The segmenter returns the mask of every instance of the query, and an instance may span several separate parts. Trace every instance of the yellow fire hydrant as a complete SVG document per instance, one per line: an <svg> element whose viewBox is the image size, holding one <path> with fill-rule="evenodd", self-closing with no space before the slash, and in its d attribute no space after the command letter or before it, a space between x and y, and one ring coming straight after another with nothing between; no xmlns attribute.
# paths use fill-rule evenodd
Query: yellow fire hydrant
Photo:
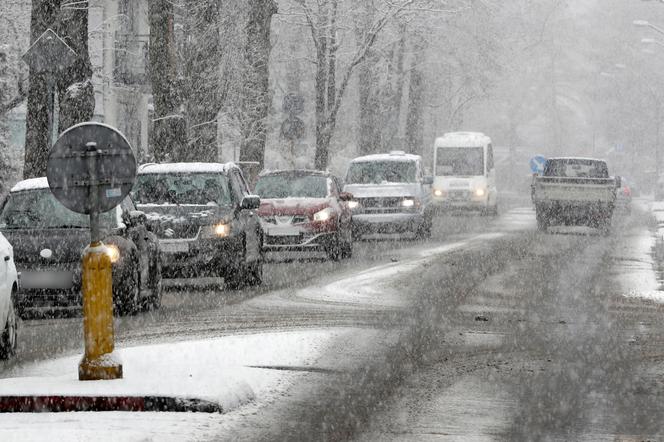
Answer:
<svg viewBox="0 0 664 442"><path fill-rule="evenodd" d="M79 380L105 380L122 378L122 366L119 360L114 354L113 298L112 289L112 262L103 242L95 242L85 249L82 260L82 273L83 319L85 353L79 365Z"/></svg>

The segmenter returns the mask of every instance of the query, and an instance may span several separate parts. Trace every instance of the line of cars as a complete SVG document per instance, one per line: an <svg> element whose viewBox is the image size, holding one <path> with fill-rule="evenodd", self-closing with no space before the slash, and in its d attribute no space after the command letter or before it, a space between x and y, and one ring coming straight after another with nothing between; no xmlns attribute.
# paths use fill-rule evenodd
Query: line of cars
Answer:
<svg viewBox="0 0 664 442"><path fill-rule="evenodd" d="M193 163L145 164L139 167L137 180L131 195L116 208L101 215L102 236L113 265L113 285L114 307L117 314L131 314L138 311L159 308L162 294L162 278L210 276L223 277L227 287L235 289L262 284L263 264L267 253L321 253L333 260L351 258L353 243L367 235L389 233L410 233L419 238L429 238L436 209L473 208L485 212L495 206L495 193L491 185L492 167L490 139L474 134L456 134L436 148L436 166L445 176L425 176L421 157L399 151L356 158L350 162L344 182L328 172L305 170L262 171L256 179L252 191L240 168L235 164ZM81 308L80 256L89 239L88 217L68 211L52 196L46 177L21 181L15 185L0 207L0 256L5 274L0 276L0 349L0 357L13 351L3 352L4 343L16 349L16 312L23 317L36 312L51 313Z"/></svg>

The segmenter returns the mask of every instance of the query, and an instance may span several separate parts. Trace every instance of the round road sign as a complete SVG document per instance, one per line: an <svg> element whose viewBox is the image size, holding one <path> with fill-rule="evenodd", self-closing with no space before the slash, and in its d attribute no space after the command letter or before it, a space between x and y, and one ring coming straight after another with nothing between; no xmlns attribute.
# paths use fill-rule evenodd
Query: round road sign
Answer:
<svg viewBox="0 0 664 442"><path fill-rule="evenodd" d="M108 125L92 122L86 122L74 126L62 133L50 151L47 167L47 175L49 186L54 196L65 206L75 212L85 214L106 212L117 206L128 194L133 186L136 176L136 161L129 143L122 133Z"/></svg>
<svg viewBox="0 0 664 442"><path fill-rule="evenodd" d="M538 174L542 174L547 160L547 158L541 155L537 155L531 159L529 163L530 168L532 173Z"/></svg>

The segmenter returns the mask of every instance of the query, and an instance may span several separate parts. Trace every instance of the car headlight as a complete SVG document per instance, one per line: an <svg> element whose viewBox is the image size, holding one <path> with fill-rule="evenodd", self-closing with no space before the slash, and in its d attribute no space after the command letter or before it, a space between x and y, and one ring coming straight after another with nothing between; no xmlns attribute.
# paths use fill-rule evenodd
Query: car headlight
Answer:
<svg viewBox="0 0 664 442"><path fill-rule="evenodd" d="M413 198L406 198L401 201L401 203L402 207L409 208L415 207L417 203L417 200Z"/></svg>
<svg viewBox="0 0 664 442"><path fill-rule="evenodd" d="M116 245L112 244L109 244L105 245L105 252L109 258L111 262L111 263L115 263L119 261L121 256L119 248Z"/></svg>
<svg viewBox="0 0 664 442"><path fill-rule="evenodd" d="M482 197L486 194L486 190L483 188L477 188L475 191L475 195L478 197Z"/></svg>
<svg viewBox="0 0 664 442"><path fill-rule="evenodd" d="M353 200L352 200L348 202L348 206L351 210L359 207L359 201Z"/></svg>
<svg viewBox="0 0 664 442"><path fill-rule="evenodd" d="M433 195L437 197L440 197L444 196L444 191L440 189L434 189L433 191Z"/></svg>
<svg viewBox="0 0 664 442"><path fill-rule="evenodd" d="M328 207L320 211L315 213L313 216L313 220L316 222L322 222L327 221L332 218L333 213L332 209Z"/></svg>
<svg viewBox="0 0 664 442"><path fill-rule="evenodd" d="M230 233L230 224L220 223L214 226L213 231L216 237L227 237Z"/></svg>

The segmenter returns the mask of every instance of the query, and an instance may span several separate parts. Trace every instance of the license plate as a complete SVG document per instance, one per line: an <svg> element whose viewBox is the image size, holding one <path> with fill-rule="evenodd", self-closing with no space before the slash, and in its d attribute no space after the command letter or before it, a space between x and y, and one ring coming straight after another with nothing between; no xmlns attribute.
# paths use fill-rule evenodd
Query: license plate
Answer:
<svg viewBox="0 0 664 442"><path fill-rule="evenodd" d="M74 277L72 271L46 271L42 272L34 271L22 271L20 281L22 287L26 289L71 289L74 285Z"/></svg>
<svg viewBox="0 0 664 442"><path fill-rule="evenodd" d="M297 227L287 226L272 226L267 229L267 234L270 236L299 236L300 231Z"/></svg>
<svg viewBox="0 0 664 442"><path fill-rule="evenodd" d="M189 243L185 242L167 242L161 241L160 244L161 250L166 253L189 253Z"/></svg>

